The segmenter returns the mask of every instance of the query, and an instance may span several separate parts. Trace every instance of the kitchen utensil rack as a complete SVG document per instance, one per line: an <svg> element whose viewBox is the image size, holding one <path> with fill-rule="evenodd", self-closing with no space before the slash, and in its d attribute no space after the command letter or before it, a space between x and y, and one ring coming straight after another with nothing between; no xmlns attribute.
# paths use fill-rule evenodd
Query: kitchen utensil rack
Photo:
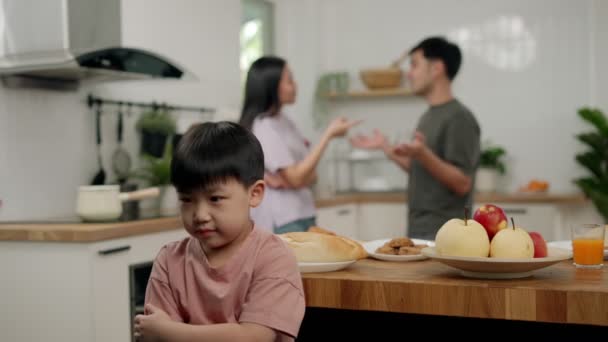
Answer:
<svg viewBox="0 0 608 342"><path fill-rule="evenodd" d="M209 113L212 114L216 111L214 108L204 107L188 106L184 106L164 103L160 103L155 101L151 102L140 102L121 100L110 99L99 97L89 94L87 97L87 104L90 109L94 106L105 105L125 106L129 107L150 108L156 110L161 109L165 109L171 111L182 111L199 112L205 114Z"/></svg>

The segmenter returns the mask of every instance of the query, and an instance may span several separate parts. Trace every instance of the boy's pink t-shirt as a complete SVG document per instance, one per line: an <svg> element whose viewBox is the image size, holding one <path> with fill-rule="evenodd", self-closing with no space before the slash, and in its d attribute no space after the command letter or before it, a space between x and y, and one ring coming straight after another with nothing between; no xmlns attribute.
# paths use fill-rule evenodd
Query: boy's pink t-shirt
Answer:
<svg viewBox="0 0 608 342"><path fill-rule="evenodd" d="M282 335L278 340L289 341L297 336L305 311L305 301L302 283L295 256L289 247L278 237L269 232L255 227L250 233L237 252L225 264L218 268L211 267L197 239L191 237L164 245L155 260L147 287L145 302L155 305L167 312L173 320L195 325L202 325L222 323L256 323L273 329Z"/></svg>

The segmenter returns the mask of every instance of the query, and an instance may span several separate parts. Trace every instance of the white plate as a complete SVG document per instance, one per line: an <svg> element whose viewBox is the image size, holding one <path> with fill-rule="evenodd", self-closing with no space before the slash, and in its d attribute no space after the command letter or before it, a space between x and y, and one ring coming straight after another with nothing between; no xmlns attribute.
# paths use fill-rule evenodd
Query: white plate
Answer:
<svg viewBox="0 0 608 342"><path fill-rule="evenodd" d="M548 246L560 248L565 249L572 251L572 241L570 240L564 240L560 241L556 241L548 242L547 244ZM604 254L604 258L608 257L608 248L607 250L605 245Z"/></svg>
<svg viewBox="0 0 608 342"><path fill-rule="evenodd" d="M344 269L357 261L358 260L353 260L349 261L340 262L320 263L314 263L300 262L298 263L299 269L301 273L324 272L329 272L336 271Z"/></svg>
<svg viewBox="0 0 608 342"><path fill-rule="evenodd" d="M503 258L464 257L442 256L437 255L434 247L428 247L422 250L422 253L430 258L457 269L459 269L461 274L466 277L490 279L510 279L527 277L532 275L534 271L547 267L572 257L572 252L566 249L554 247L548 247L548 257L542 258L523 259Z"/></svg>
<svg viewBox="0 0 608 342"><path fill-rule="evenodd" d="M392 239L383 239L381 240L375 240L363 243L362 245L369 255L371 257L379 260L388 261L395 261L399 262L408 261L423 260L428 258L422 254L416 255L394 255L378 253L374 252L379 248ZM426 244L430 246L434 246L434 241L415 239L411 240L416 244Z"/></svg>

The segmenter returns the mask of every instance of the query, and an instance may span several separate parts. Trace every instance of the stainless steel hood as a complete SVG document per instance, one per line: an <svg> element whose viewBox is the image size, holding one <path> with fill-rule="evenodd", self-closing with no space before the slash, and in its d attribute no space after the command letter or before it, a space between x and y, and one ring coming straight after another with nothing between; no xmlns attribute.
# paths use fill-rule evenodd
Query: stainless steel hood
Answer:
<svg viewBox="0 0 608 342"><path fill-rule="evenodd" d="M134 80L164 78L175 79L196 78L182 67L164 57L149 51L122 46L120 0L0 0L0 75L7 86L38 86L56 88L75 88L81 80L97 82L124 80Z"/></svg>

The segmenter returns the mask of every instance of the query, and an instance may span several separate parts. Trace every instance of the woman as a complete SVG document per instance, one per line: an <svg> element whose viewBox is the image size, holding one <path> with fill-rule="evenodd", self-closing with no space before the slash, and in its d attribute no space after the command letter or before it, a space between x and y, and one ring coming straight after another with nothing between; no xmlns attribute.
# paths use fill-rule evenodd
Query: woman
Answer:
<svg viewBox="0 0 608 342"><path fill-rule="evenodd" d="M332 121L324 132L318 144L312 148L291 120L282 112L283 106L295 103L296 87L289 67L282 58L268 56L260 58L253 63L247 75L244 103L240 120L241 125L251 130L261 143L265 157L266 181L268 186L262 205L252 210L252 216L258 226L272 229L277 234L296 231L305 231L311 226L315 225L315 206L311 186L316 180L316 167L330 141L336 137L344 136L350 128L359 123L342 118L338 118Z"/></svg>

